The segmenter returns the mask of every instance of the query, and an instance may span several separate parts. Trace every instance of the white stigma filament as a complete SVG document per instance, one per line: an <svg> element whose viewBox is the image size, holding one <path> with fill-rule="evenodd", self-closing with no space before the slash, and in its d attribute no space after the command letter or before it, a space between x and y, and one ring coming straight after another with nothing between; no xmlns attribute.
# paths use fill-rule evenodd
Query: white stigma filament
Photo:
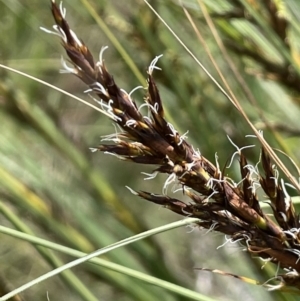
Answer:
<svg viewBox="0 0 300 301"><path fill-rule="evenodd" d="M148 74L151 75L152 75L154 69L161 70L161 68L157 67L156 64L158 62L159 58L160 58L164 55L158 55L160 56L156 56L152 61L149 66L148 70Z"/></svg>

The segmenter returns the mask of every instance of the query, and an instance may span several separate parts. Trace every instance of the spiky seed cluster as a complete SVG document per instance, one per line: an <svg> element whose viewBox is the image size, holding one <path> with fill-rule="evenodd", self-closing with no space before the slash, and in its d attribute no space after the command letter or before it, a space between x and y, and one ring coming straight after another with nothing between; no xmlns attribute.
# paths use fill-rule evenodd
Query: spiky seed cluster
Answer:
<svg viewBox="0 0 300 301"><path fill-rule="evenodd" d="M248 252L274 263L285 269L286 273L280 276L281 284L291 285L300 289L300 280L298 272L300 272L299 218L287 193L283 182L279 183L277 172L263 148L261 159L264 176L259 174L258 169L250 166L242 152L238 150L241 176L241 184L235 185L232 180L224 176L220 170L197 151L165 120L163 107L159 92L152 76L158 57L152 62L148 70L148 93L145 101L150 113L150 117L141 114L137 105L128 93L118 87L104 64L102 57L104 49L101 50L99 62L95 62L89 50L70 28L65 19L65 11L52 0L52 11L56 24L54 28L56 32L62 39L62 43L74 68L65 66L67 72L73 73L89 86L90 90L98 97L100 105L106 110L108 115L121 127L122 132L115 135L108 136L105 140L113 141L113 144L104 144L94 149L111 153L124 159L138 163L158 165L154 172L165 173L169 175L166 184L176 180L182 185L184 193L190 197L193 202L188 203L163 195L157 195L142 191L134 193L149 201L163 206L181 215L199 218L199 225L207 229L218 231L231 236L231 241L241 241ZM274 215L274 220L267 216L261 208L255 190L256 185L261 186L269 198Z"/></svg>

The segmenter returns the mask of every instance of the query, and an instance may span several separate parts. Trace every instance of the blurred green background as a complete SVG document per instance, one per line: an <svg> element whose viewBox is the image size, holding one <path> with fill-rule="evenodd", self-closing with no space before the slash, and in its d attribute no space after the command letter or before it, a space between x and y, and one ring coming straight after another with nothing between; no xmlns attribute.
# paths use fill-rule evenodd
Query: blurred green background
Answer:
<svg viewBox="0 0 300 301"><path fill-rule="evenodd" d="M160 194L167 176L161 175L150 181L145 181L141 172L151 173L155 167L135 165L101 153L91 153L89 148L99 144L102 136L116 132L112 122L98 112L46 86L0 68L0 197L0 225L18 229L84 252L90 252L140 232L181 219L173 213L133 196L124 186ZM154 73L169 119L182 134L188 130L188 141L207 158L214 162L216 152L222 170L235 150L228 140L227 134L239 147L256 143L257 147L245 151L251 164L259 161L259 142L254 138L244 137L253 134L241 116L152 12L141 0L66 1L62 2L67 11L67 19L71 27L89 48L96 59L102 46L109 46L104 55L106 65L120 87L129 92L138 85L146 86L146 69L155 56L163 54L157 65L163 69ZM183 2L236 96L257 128L264 130L264 135L271 146L283 150L298 164L300 156L299 148L300 36L300 3L296 0L279 1L239 0L227 0L203 1L224 43L227 52L238 72L236 76L218 47L197 0L187 0ZM237 244L216 248L224 243L224 235L188 228L180 228L106 254L105 259L197 291L216 300L251 300L293 300L295 296L267 291L263 288L244 283L235 279L206 272L194 271L194 267L218 269L264 281L273 275L276 268L268 265L262 270L263 261L250 259ZM40 30L40 26L51 29L53 23L49 1L10 0L0 2L0 63L37 77L90 102L88 95L83 92L86 88L75 76L59 73L61 55L65 55L59 39ZM66 277L57 276L26 291L21 297L25 300L43 300L48 292L50 300L94 300L92 294L99 300L188 300L185 298L125 276L91 264L84 264L72 270L91 294L86 294ZM0 289L1 295L73 258L38 248L26 242L1 234L0 252L1 260ZM178 1L159 0L150 2L166 21L215 77L219 78ZM225 169L225 173L239 181L238 165ZM139 105L143 102L144 91L140 89L132 94ZM281 156L293 174L298 175L290 161ZM120 47L127 53L131 61L120 53ZM183 198L179 193L173 195L171 186L169 196ZM241 78L248 89L247 95L241 85ZM249 91L255 100L251 104Z"/></svg>

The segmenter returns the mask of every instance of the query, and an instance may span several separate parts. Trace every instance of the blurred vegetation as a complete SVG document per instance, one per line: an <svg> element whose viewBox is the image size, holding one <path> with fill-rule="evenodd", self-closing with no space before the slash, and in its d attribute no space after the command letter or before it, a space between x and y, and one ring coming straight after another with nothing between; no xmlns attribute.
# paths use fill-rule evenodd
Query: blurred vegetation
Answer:
<svg viewBox="0 0 300 301"><path fill-rule="evenodd" d="M179 219L179 217L133 196L124 186L160 193L165 180L164 176L145 182L140 172L150 172L155 168L147 166L142 168L101 153L90 153L89 147L97 146L102 136L116 131L110 121L94 110L52 89L34 81L1 69L0 74L0 177L1 225L18 229L84 252L89 252L135 234ZM120 87L129 92L138 85L145 85L147 67L155 56L163 54L157 65L163 69L154 73L169 119L182 134L188 130L189 141L213 162L216 152L222 170L235 150L228 140L226 134L239 146L257 144L256 148L246 150L248 156L254 163L259 161L259 142L254 138L246 138L253 133L232 105L212 83L165 27L141 0L105 1L67 0L63 3L67 10L68 22L96 56L102 46L110 46L104 54L106 65ZM299 166L300 66L300 3L296 0L277 1L241 0L227 0L203 1L238 72L238 79L219 49L196 0L186 0L182 2L187 8L217 63L228 81L232 90L257 128L262 129L269 144L287 153ZM274 274L275 268L267 265L261 270L262 262L248 258L236 245L215 249L225 241L223 236L196 230L178 229L130 245L107 254L105 259L198 291L216 300L239 300L242 293L245 300L294 300L292 295L269 292L231 278L193 270L194 267L214 268L264 281ZM83 91L87 88L73 76L58 73L63 50L58 39L41 31L39 27L51 28L53 21L47 1L0 1L1 42L0 55L1 63L37 77L82 98L90 100ZM84 264L69 273L35 286L21 295L24 300L45 299L48 291L50 300L184 300L184 298L117 273L91 264ZM33 246L26 242L1 234L1 255L0 290L2 294L73 258ZM178 1L159 0L150 2L164 19L215 77L219 78ZM144 90L137 90L133 95L137 102L142 104ZM243 80L256 102L251 102L239 79ZM297 175L291 161L280 155L293 174ZM119 52L121 46L132 61ZM226 171L234 177L234 168Z"/></svg>

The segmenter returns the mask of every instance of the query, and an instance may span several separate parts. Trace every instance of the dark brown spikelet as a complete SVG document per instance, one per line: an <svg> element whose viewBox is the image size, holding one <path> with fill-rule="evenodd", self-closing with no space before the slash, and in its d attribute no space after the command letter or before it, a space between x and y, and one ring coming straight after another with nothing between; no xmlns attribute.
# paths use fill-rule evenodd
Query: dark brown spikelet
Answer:
<svg viewBox="0 0 300 301"><path fill-rule="evenodd" d="M233 180L223 175L220 169L204 157L180 135L172 125L166 121L161 97L152 75L159 57L155 57L148 70L148 92L145 100L150 116L142 116L134 100L125 91L120 89L107 69L102 59L104 48L100 51L100 62L95 62L88 48L71 30L64 16L64 11L52 1L52 12L57 26L56 28L62 39L62 44L74 68L66 67L69 72L74 74L87 84L91 91L106 111L110 118L120 126L123 132L109 136L104 140L113 142L109 144L103 144L93 149L112 153L126 160L142 164L151 164L156 166L154 171L158 173L166 173L168 177L164 185L164 192L170 183L177 182L182 186L182 191L192 200L189 204L165 195L159 195L142 191L133 193L150 202L166 207L179 215L194 217L199 219L198 226L214 231L218 231L231 236L231 241L238 241L243 244L249 253L268 260L281 268L284 273L277 277L281 282L277 288L281 288L285 285L289 285L299 289L300 256L299 217L296 213L291 199L287 193L284 182L279 180L276 168L272 163L266 151L262 148L261 163L265 175L261 175L257 167L249 165L241 150L237 152L239 157L241 180L240 184L234 184ZM274 219L267 216L261 207L256 191L257 186L261 186L269 199L274 215Z"/></svg>

